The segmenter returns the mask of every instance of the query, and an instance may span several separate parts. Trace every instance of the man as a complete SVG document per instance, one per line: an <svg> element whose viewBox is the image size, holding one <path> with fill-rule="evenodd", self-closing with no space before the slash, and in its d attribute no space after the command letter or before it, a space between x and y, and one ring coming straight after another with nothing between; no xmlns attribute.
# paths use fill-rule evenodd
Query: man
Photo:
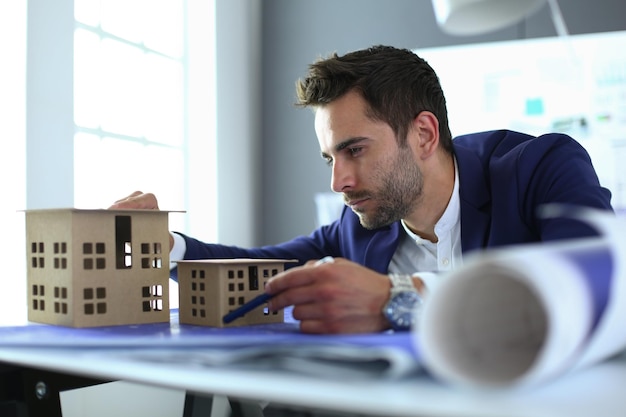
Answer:
<svg viewBox="0 0 626 417"><path fill-rule="evenodd" d="M297 83L299 105L315 110L315 128L322 155L332 170L332 190L343 194L346 206L339 220L312 233L275 246L247 249L203 243L181 234L172 234L172 259L225 258L241 257L298 259L303 266L293 268L271 280L265 291L273 295L269 307L274 310L294 305L293 316L299 320L303 333L375 332L392 327L399 330L410 328L411 308L421 301L414 295L436 285L438 272L459 266L463 255L474 250L499 246L587 236L593 232L574 220L541 218L537 209L547 203L562 203L611 210L609 191L601 187L588 155L580 145L566 135L549 134L537 138L511 131L493 131L452 138L448 125L445 99L436 74L425 61L408 50L379 46L340 56L334 55L311 65L308 76ZM135 193L115 204L111 208L159 208L156 199L152 194ZM312 262L328 256L331 262Z"/></svg>

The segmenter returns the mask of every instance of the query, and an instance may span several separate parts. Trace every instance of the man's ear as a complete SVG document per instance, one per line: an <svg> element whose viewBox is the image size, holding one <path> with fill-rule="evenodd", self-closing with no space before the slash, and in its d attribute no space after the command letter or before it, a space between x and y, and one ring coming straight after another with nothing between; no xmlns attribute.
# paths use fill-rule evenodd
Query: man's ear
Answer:
<svg viewBox="0 0 626 417"><path fill-rule="evenodd" d="M433 155L439 146L439 122L435 115L429 111L422 111L414 118L413 123L414 135L416 132L418 139L418 146L420 158L425 159Z"/></svg>

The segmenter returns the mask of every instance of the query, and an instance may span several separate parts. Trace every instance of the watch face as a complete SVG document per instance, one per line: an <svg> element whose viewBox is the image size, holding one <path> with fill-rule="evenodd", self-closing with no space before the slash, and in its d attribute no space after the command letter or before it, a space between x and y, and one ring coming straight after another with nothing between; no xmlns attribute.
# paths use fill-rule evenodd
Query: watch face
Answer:
<svg viewBox="0 0 626 417"><path fill-rule="evenodd" d="M384 309L384 314L392 326L396 330L409 330L415 320L415 310L420 307L422 301L418 293L413 291L404 291L394 295L387 304Z"/></svg>

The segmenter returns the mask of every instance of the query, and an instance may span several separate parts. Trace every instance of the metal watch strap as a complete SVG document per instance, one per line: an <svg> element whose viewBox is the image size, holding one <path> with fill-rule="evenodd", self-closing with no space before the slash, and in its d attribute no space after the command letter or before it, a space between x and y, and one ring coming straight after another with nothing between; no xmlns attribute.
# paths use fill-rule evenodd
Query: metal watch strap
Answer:
<svg viewBox="0 0 626 417"><path fill-rule="evenodd" d="M407 274L390 273L388 275L391 282L391 294L393 294L405 291L410 291L417 292L417 291L413 283L412 276Z"/></svg>

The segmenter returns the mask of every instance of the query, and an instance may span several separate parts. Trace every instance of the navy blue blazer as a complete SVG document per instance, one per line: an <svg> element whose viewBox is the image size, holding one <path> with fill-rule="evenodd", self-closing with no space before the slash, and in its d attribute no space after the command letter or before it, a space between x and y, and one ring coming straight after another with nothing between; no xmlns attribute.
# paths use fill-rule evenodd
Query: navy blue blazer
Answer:
<svg viewBox="0 0 626 417"><path fill-rule="evenodd" d="M609 191L600 185L589 156L583 147L565 134L547 134L536 138L522 133L500 130L460 136L452 140L458 168L459 180L462 253L466 253L479 249L534 242L583 237L596 234L592 229L573 219L546 219L538 217L537 208L546 203L561 203L612 210ZM251 249L204 243L184 235L187 245L186 259L221 258L264 258L297 259L299 264L329 255L346 258L382 273L387 273L389 263L399 243L403 230L399 222L374 230L367 230L361 226L357 217L347 206L337 221L314 231L308 236L301 236L281 244Z"/></svg>

